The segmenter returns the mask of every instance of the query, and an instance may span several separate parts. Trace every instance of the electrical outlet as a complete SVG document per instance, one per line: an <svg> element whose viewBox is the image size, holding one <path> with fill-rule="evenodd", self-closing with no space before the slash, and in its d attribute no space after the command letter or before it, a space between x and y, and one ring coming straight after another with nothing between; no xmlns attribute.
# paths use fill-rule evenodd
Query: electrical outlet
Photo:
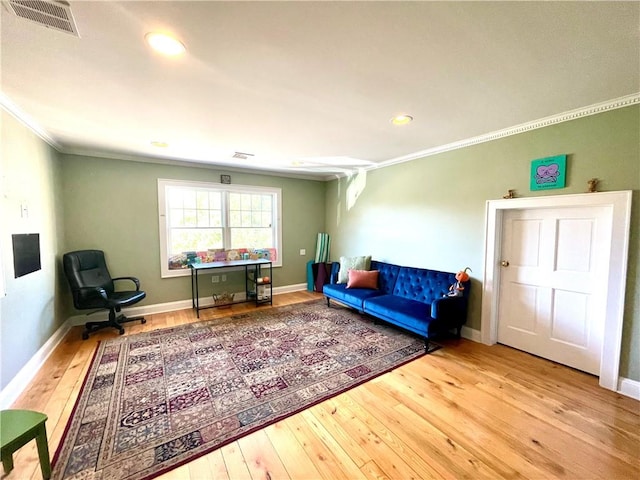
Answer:
<svg viewBox="0 0 640 480"><path fill-rule="evenodd" d="M302 256L306 255L306 249L300 249L300 255Z"/></svg>
<svg viewBox="0 0 640 480"><path fill-rule="evenodd" d="M222 275L221 277L221 281L224 282L228 281L227 280L227 276L226 275Z"/></svg>
<svg viewBox="0 0 640 480"><path fill-rule="evenodd" d="M219 283L220 279L221 278L217 275L213 275L211 278L212 283Z"/></svg>

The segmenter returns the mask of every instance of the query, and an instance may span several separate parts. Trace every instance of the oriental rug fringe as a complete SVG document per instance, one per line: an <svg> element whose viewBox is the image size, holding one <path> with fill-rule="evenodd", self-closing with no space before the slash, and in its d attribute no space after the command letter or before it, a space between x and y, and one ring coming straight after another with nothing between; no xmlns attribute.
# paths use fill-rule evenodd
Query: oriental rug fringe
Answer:
<svg viewBox="0 0 640 480"><path fill-rule="evenodd" d="M298 412L424 355L424 341L390 326L375 324L367 318L345 308L329 308L320 301L306 303L263 310L116 338L99 344L61 443L54 457L53 479L150 479L288 416Z"/></svg>

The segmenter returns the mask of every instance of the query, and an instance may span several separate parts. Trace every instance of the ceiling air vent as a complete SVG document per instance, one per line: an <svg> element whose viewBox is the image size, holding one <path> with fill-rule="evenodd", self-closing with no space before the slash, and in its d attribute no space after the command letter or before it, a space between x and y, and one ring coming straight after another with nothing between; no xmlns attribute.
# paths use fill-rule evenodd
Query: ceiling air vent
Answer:
<svg viewBox="0 0 640 480"><path fill-rule="evenodd" d="M68 2L60 0L8 0L5 2L8 6L10 11L17 16L39 24L43 26L70 34L79 37L79 34Z"/></svg>
<svg viewBox="0 0 640 480"><path fill-rule="evenodd" d="M239 152L235 152L233 156L231 157L233 158L245 160L249 158L254 156L254 154Z"/></svg>

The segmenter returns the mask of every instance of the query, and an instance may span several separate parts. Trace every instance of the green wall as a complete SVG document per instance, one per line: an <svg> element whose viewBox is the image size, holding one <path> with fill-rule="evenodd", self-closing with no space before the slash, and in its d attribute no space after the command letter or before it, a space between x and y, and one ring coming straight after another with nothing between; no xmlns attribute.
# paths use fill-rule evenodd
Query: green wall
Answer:
<svg viewBox="0 0 640 480"><path fill-rule="evenodd" d="M588 178L600 178L599 191L633 190L632 220L622 348L621 376L640 381L640 270L638 266L640 245L640 106L631 106L428 157L335 180L327 186L326 228L332 237L332 258L337 259L341 255L357 255L372 254L373 258L398 264L432 268L447 271L456 271L467 266L471 267L473 281L468 326L480 330L485 228L485 208L487 200L500 198L510 189L515 189L518 196L571 194L586 192ZM530 160L565 153L569 156L566 188L539 192L529 192Z"/></svg>
<svg viewBox="0 0 640 480"><path fill-rule="evenodd" d="M4 284L4 296L0 293L0 389L4 389L8 384L54 333L66 319L63 296L64 280L57 258L63 249L64 235L62 224L63 213L62 209L60 163L57 152L5 111L0 108L0 215L2 226L0 241L0 284ZM38 233L40 237L41 270L14 279L12 233ZM26 206L27 212L22 214L22 206Z"/></svg>
<svg viewBox="0 0 640 480"><path fill-rule="evenodd" d="M283 267L273 268L274 287L306 283L306 262L314 256L317 233L324 231L325 182L192 167L117 160L63 154L64 197L66 244L67 250L94 248L104 250L112 276L132 275L139 277L148 297L139 305L156 304L191 299L190 277L160 278L157 178L218 182L222 173L231 174L233 184L277 187L282 189L282 205ZM244 292L244 282L238 273L231 272L227 284L215 284L216 291ZM200 297L213 293L214 286L205 275L201 282ZM306 249L306 256L299 256L300 249Z"/></svg>

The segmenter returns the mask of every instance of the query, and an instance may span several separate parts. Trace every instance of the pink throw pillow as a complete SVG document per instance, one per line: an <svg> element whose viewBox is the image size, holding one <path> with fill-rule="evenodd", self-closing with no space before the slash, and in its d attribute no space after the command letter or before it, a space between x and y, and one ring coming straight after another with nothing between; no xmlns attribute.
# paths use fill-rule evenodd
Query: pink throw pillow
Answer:
<svg viewBox="0 0 640 480"><path fill-rule="evenodd" d="M363 288L378 289L378 276L379 272L376 270L371 271L361 270L354 270L352 269L348 271L348 280L346 288Z"/></svg>

